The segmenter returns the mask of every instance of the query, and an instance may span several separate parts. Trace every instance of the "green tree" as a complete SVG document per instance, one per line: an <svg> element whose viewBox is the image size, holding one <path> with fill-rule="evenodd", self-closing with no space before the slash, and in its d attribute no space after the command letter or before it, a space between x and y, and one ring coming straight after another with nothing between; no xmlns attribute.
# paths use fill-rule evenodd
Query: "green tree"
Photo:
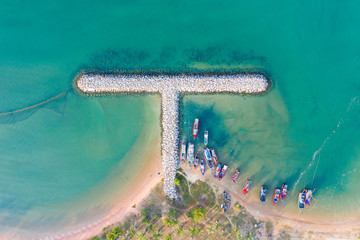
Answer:
<svg viewBox="0 0 360 240"><path fill-rule="evenodd" d="M113 228L108 234L107 232L106 236L107 240L114 240L116 239L124 233L124 229L123 231L122 227L118 226L114 227Z"/></svg>
<svg viewBox="0 0 360 240"><path fill-rule="evenodd" d="M142 216L147 216L150 212L151 211L147 209L143 209L140 211Z"/></svg>
<svg viewBox="0 0 360 240"><path fill-rule="evenodd" d="M180 180L179 179L175 179L174 181L175 185L180 185Z"/></svg>
<svg viewBox="0 0 360 240"><path fill-rule="evenodd" d="M177 235L181 237L183 236L183 228L181 228L179 227L176 232L176 236Z"/></svg>
<svg viewBox="0 0 360 240"><path fill-rule="evenodd" d="M172 237L170 233L167 235L166 235L164 240L172 240Z"/></svg>
<svg viewBox="0 0 360 240"><path fill-rule="evenodd" d="M214 232L214 229L211 227L208 228L208 233L211 234Z"/></svg>
<svg viewBox="0 0 360 240"><path fill-rule="evenodd" d="M253 233L248 231L245 238L248 240L253 240L254 238L254 234Z"/></svg>
<svg viewBox="0 0 360 240"><path fill-rule="evenodd" d="M187 215L191 220L194 225L198 223L202 220L206 218L206 209L205 209L201 207L197 208L195 208L191 210L191 211L187 213Z"/></svg>
<svg viewBox="0 0 360 240"><path fill-rule="evenodd" d="M169 217L166 217L163 221L164 224L167 228L170 224L171 226L171 221Z"/></svg>
<svg viewBox="0 0 360 240"><path fill-rule="evenodd" d="M150 232L154 232L154 227L151 223L147 228L148 231Z"/></svg>
<svg viewBox="0 0 360 240"><path fill-rule="evenodd" d="M173 219L171 222L171 226L174 227L178 227L179 223L180 222L176 219Z"/></svg>
<svg viewBox="0 0 360 240"><path fill-rule="evenodd" d="M136 231L135 231L134 227L131 227L129 231L132 236L135 236L136 235Z"/></svg>
<svg viewBox="0 0 360 240"><path fill-rule="evenodd" d="M145 238L146 233L145 235L145 233L141 233L139 236L138 240L143 240L141 239Z"/></svg>
<svg viewBox="0 0 360 240"><path fill-rule="evenodd" d="M169 212L169 216L173 219L176 219L177 217L177 213L175 209L171 209Z"/></svg>
<svg viewBox="0 0 360 240"><path fill-rule="evenodd" d="M154 233L153 236L153 238L157 240L158 239L163 236L159 233Z"/></svg>
<svg viewBox="0 0 360 240"><path fill-rule="evenodd" d="M232 230L231 234L237 236L237 240L238 240L242 239L241 234L241 227L236 227Z"/></svg>
<svg viewBox="0 0 360 240"><path fill-rule="evenodd" d="M216 231L217 230L221 228L221 224L220 223L216 223L214 227Z"/></svg>
<svg viewBox="0 0 360 240"><path fill-rule="evenodd" d="M193 237L196 235L200 234L201 233L201 229L199 228L191 227L189 228L189 232L192 238Z"/></svg>

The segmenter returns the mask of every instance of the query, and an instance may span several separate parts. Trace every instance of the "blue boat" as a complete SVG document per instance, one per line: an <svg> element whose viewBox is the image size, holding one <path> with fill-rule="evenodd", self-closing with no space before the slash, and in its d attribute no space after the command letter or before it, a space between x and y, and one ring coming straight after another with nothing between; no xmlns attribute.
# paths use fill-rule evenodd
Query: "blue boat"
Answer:
<svg viewBox="0 0 360 240"><path fill-rule="evenodd" d="M217 165L214 175L215 179L216 178L218 177L221 171L222 167L221 163L220 165L219 163L218 166Z"/></svg>

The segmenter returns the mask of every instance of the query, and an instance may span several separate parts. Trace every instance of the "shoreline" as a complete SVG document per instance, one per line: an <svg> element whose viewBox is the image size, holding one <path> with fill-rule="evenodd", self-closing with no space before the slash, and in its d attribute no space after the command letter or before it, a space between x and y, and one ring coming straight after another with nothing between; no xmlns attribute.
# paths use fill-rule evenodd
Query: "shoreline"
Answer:
<svg viewBox="0 0 360 240"><path fill-rule="evenodd" d="M87 228L83 229L77 233L57 239L67 240L74 239L88 239L102 232L104 228L116 223L124 220L129 215L133 213L137 214L142 203L150 194L155 187L160 183L163 176L161 169L161 161L160 148L158 147L153 148L152 146L160 146L160 132L159 125L155 123L156 127L152 131L148 130L144 137L140 141L135 143L134 146L130 152L130 159L132 154L146 156L145 164L141 164L139 167L141 168L136 174L131 182L127 184L125 188L120 191L118 198L111 200L115 203L113 208L108 215L104 217L99 221ZM149 140L145 138L151 138L150 142L146 143L148 147L148 151L138 153L135 147L145 144L143 142ZM157 99L150 104L153 109L151 113L156 112L156 114L160 113L159 102L160 99L156 98ZM156 117L148 120L155 122L159 119ZM133 208L134 204L137 207ZM161 174L157 173L161 172Z"/></svg>
<svg viewBox="0 0 360 240"><path fill-rule="evenodd" d="M63 220L58 224L53 225L49 224L49 227L40 226L31 231L20 228L15 228L2 238L6 239L76 239L87 239L102 232L104 228L121 220L131 213L137 213L142 201L148 196L161 180L163 177L161 166L160 143L160 126L158 122L160 111L160 98L156 97L153 97L144 99L145 115L145 124L138 138L131 149L124 157L124 161L120 164L116 165L105 179L100 182L87 192L77 197L70 202L65 202L55 206L49 206L48 212L54 218L64 216ZM61 208L67 210L64 212L55 210ZM120 171L124 168L129 168L129 171ZM136 208L131 207L136 203Z"/></svg>
<svg viewBox="0 0 360 240"><path fill-rule="evenodd" d="M230 182L230 180L226 181L219 181L212 176L213 172L208 170L204 177L200 174L199 169L189 169L185 162L183 170L187 177L188 181L193 182L197 180L205 181L213 187L218 188L220 193L225 190L231 194L234 203L238 202L242 207L254 217L259 220L272 222L274 226L274 234L278 234L285 228L292 228L293 231L297 233L307 233L311 232L315 238L315 236L320 237L314 239L322 239L323 235L329 234L333 234L342 236L347 235L347 239L357 238L359 236L358 232L360 232L359 216L350 215L344 216L340 219L330 219L326 217L319 217L318 213L314 219L314 214L306 216L313 219L308 219L304 216L301 218L295 215L295 212L290 212L286 210L284 212L279 209L268 207L261 204L257 197L254 199L254 194L257 196L253 191L257 189L251 189L249 196L243 197L241 190L242 185L237 180L236 184ZM327 236L327 239L339 239L339 236ZM272 197L270 191L267 196L267 201L271 201ZM299 224L301 224L301 228L299 228ZM234 189L235 186L239 189ZM354 233L350 234L352 230Z"/></svg>

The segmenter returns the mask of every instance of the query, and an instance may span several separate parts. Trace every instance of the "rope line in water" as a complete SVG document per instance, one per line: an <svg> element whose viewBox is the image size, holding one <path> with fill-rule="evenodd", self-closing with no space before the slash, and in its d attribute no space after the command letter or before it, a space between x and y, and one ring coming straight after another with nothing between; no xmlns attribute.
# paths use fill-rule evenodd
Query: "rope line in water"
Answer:
<svg viewBox="0 0 360 240"><path fill-rule="evenodd" d="M2 116L16 113L28 110L32 108L34 108L49 102L53 100L54 100L67 92L70 88L69 88L55 96L42 102L36 104L31 106L16 110L7 112L0 113L0 116Z"/></svg>

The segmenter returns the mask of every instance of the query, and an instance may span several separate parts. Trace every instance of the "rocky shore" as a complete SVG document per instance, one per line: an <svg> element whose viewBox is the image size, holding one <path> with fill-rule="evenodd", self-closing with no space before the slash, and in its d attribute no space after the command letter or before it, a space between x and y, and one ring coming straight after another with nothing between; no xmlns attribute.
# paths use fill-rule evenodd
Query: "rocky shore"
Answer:
<svg viewBox="0 0 360 240"><path fill-rule="evenodd" d="M177 194L174 182L179 162L179 97L181 93L238 93L253 94L265 92L269 88L269 83L265 76L258 74L217 75L211 76L183 75L157 75L153 76L141 75L112 75L84 74L78 78L76 84L79 90L85 93L95 94L104 93L158 93L161 95L162 109L162 161L164 180L164 190L168 197L172 199L176 198Z"/></svg>

